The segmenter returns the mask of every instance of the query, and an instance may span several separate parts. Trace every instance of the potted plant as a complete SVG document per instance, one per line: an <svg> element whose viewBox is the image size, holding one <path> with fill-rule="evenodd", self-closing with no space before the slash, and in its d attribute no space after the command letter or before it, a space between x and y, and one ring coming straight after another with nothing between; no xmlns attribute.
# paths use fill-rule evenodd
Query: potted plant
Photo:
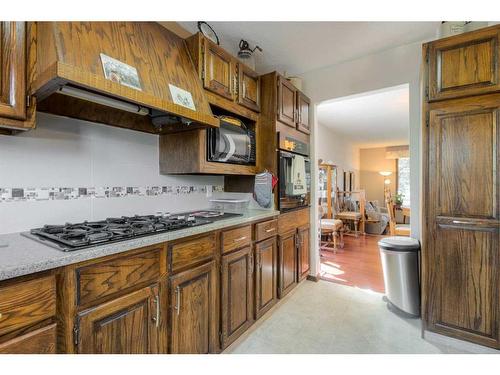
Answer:
<svg viewBox="0 0 500 375"><path fill-rule="evenodd" d="M394 199L394 203L395 207L400 208L402 206L403 202L404 194L395 194Z"/></svg>

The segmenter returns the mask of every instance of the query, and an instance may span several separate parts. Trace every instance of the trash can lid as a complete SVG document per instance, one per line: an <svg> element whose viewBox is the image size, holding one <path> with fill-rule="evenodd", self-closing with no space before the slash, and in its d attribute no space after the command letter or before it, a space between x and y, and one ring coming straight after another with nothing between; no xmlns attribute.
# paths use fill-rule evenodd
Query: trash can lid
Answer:
<svg viewBox="0 0 500 375"><path fill-rule="evenodd" d="M419 241L415 239L410 237L398 236L391 236L393 237L388 237L381 239L378 243L380 249L383 250L400 251L404 252L413 251L419 251L420 247Z"/></svg>

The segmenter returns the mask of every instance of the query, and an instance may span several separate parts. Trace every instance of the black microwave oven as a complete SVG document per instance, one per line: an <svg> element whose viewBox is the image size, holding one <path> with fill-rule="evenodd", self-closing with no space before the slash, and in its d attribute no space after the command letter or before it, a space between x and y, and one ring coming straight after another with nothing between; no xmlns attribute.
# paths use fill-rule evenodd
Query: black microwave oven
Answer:
<svg viewBox="0 0 500 375"><path fill-rule="evenodd" d="M234 118L221 117L220 128L207 129L207 160L213 162L217 162L234 164L255 165L256 159L256 141L255 132L247 127L242 121Z"/></svg>

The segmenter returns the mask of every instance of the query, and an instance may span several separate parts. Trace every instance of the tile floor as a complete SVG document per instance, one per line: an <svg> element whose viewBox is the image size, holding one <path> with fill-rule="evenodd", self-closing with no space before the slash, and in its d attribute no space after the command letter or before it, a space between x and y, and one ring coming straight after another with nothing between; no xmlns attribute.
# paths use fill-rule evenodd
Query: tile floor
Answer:
<svg viewBox="0 0 500 375"><path fill-rule="evenodd" d="M437 353L500 353L494 350L433 334L426 334L426 341L420 337L420 320L401 318L388 311L381 294L324 281L315 282L304 281L279 304L272 309L247 332L230 346L224 353L253 354L272 353L276 354L291 353L360 353L428 354Z"/></svg>

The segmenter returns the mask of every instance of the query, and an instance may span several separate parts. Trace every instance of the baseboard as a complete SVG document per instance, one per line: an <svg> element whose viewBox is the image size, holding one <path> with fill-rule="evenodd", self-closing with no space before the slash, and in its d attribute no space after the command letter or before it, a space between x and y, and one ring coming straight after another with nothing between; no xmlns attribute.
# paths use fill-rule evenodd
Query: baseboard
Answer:
<svg viewBox="0 0 500 375"><path fill-rule="evenodd" d="M307 275L306 279L310 281L317 282L321 279L320 278L319 275Z"/></svg>

